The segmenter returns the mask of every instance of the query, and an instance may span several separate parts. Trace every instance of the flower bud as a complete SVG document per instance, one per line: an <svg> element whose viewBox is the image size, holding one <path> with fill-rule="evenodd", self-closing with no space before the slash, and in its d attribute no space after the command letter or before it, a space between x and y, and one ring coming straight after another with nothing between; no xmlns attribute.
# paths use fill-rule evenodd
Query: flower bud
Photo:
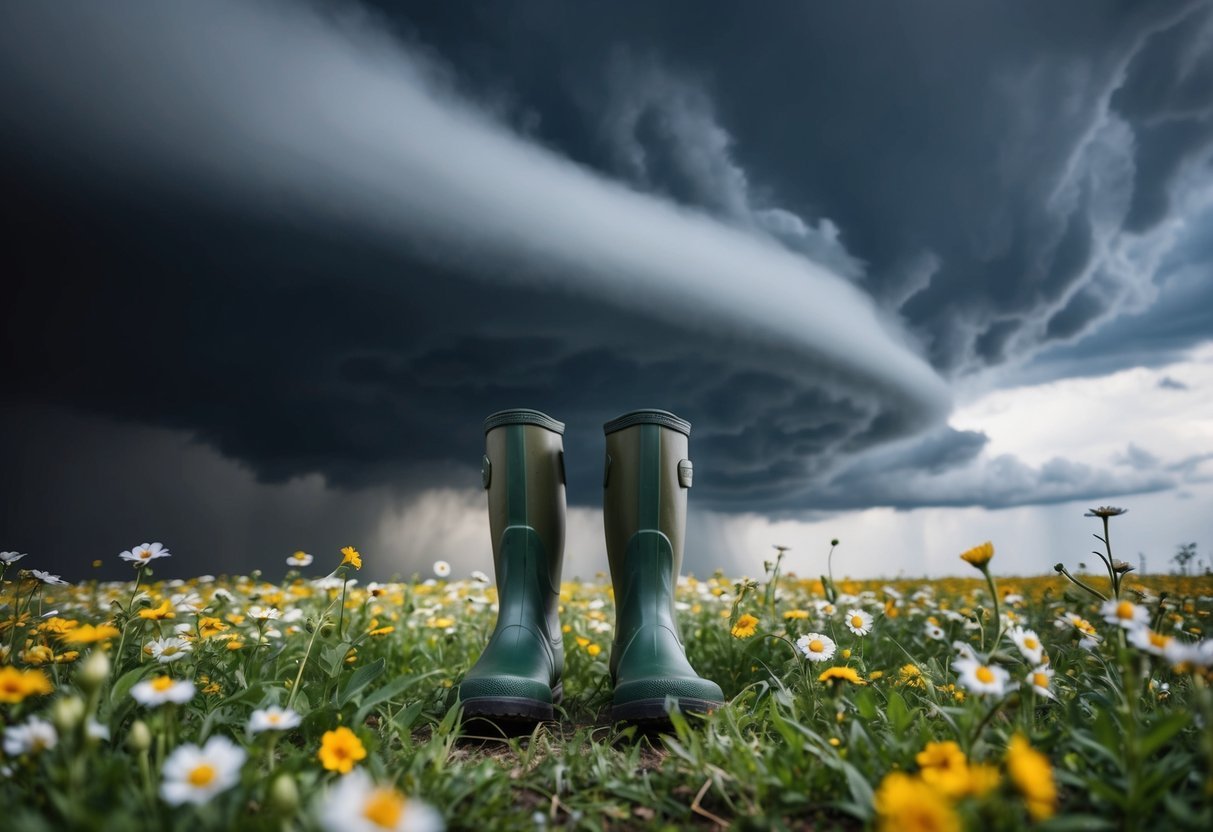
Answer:
<svg viewBox="0 0 1213 832"><path fill-rule="evenodd" d="M284 814L292 813L298 808L300 801L299 791L294 778L288 772L279 774L271 783L268 794L269 805L275 810Z"/></svg>
<svg viewBox="0 0 1213 832"><path fill-rule="evenodd" d="M86 693L92 693L99 689L108 679L111 668L110 661L106 653L100 649L93 649L76 674L75 680L80 689Z"/></svg>
<svg viewBox="0 0 1213 832"><path fill-rule="evenodd" d="M152 736L150 730L145 722L141 720L137 720L131 725L127 739L127 747L132 751L138 753L145 752L151 747L152 741Z"/></svg>
<svg viewBox="0 0 1213 832"><path fill-rule="evenodd" d="M81 722L85 715L86 708L85 703L79 696L71 695L58 698L51 707L51 721L62 736L73 732Z"/></svg>

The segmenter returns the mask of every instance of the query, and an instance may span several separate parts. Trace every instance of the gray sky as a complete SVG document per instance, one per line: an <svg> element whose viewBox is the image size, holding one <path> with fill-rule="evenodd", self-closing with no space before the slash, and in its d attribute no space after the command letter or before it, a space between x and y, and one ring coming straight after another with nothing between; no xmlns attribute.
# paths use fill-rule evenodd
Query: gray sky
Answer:
<svg viewBox="0 0 1213 832"><path fill-rule="evenodd" d="M1141 538L1125 538L1159 565L1179 541L1213 539L1209 478L1213 468L1213 4L917 3L877 15L843 4L786 4L757 15L737 4L486 4L468 8L226 0L202 6L122 2L22 5L0 11L0 159L15 281L6 304L0 547L28 552L70 577L144 539L166 542L181 573L280 567L286 553L362 545L380 577L449 559L460 569L484 568L489 547L477 472L483 415L501 407L535 406L568 423L571 570L601 569L601 423L631 407L662 406L690 419L697 472L690 535L692 568L754 572L772 542L810 552L846 529L855 574L949 572L956 552L1001 533L1007 568L1041 571L1087 541L1052 537L1090 504L1124 502Z"/></svg>

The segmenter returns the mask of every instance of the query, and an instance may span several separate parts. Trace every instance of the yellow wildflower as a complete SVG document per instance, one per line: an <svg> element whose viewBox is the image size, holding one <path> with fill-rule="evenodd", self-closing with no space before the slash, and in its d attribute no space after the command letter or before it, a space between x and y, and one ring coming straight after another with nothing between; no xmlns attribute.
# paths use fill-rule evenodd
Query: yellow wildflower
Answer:
<svg viewBox="0 0 1213 832"><path fill-rule="evenodd" d="M926 688L925 680L922 677L921 671L915 664L907 663L900 668L898 672L897 684L920 688Z"/></svg>
<svg viewBox="0 0 1213 832"><path fill-rule="evenodd" d="M158 607L145 609L139 611L139 616L144 619L153 620L162 620L176 617L169 599L165 599Z"/></svg>
<svg viewBox="0 0 1213 832"><path fill-rule="evenodd" d="M212 637L228 629L228 625L224 624L222 620L216 617L202 617L198 623L199 635L204 639Z"/></svg>
<svg viewBox="0 0 1213 832"><path fill-rule="evenodd" d="M57 635L62 635L74 629L79 623L74 620L69 620L58 616L54 616L38 625L35 629L39 632Z"/></svg>
<svg viewBox="0 0 1213 832"><path fill-rule="evenodd" d="M0 703L11 704L19 703L28 697L34 695L43 695L51 693L54 689L50 680L42 670L20 670L11 666L2 666L0 670Z"/></svg>
<svg viewBox="0 0 1213 832"><path fill-rule="evenodd" d="M391 625L379 626L378 618L372 618L368 628L368 634L372 636L379 636L388 634L394 631L395 627Z"/></svg>
<svg viewBox="0 0 1213 832"><path fill-rule="evenodd" d="M879 817L879 828L883 832L961 832L960 818L943 795L930 785L919 779L901 772L891 772L882 781L875 795L875 808Z"/></svg>
<svg viewBox="0 0 1213 832"><path fill-rule="evenodd" d="M743 614L737 621L731 630L732 636L741 639L749 638L756 634L759 619L751 614Z"/></svg>
<svg viewBox="0 0 1213 832"><path fill-rule="evenodd" d="M826 669L819 675L818 681L824 683L849 682L849 683L862 686L868 684L859 675L857 671L850 667L842 666L837 666Z"/></svg>
<svg viewBox="0 0 1213 832"><path fill-rule="evenodd" d="M920 778L951 798L959 798L968 795L983 795L997 785L1000 777L997 768L987 765L970 765L965 754L955 741L929 742L916 756L916 761L920 767Z"/></svg>
<svg viewBox="0 0 1213 832"><path fill-rule="evenodd" d="M345 774L349 773L357 762L365 758L367 753L360 739L348 727L342 726L325 733L322 737L322 743L317 756L325 769Z"/></svg>
<svg viewBox="0 0 1213 832"><path fill-rule="evenodd" d="M357 549L352 546L347 546L340 549L344 557L341 565L351 564L357 570L361 569L362 563L361 556Z"/></svg>
<svg viewBox="0 0 1213 832"><path fill-rule="evenodd" d="M1006 758L1008 773L1015 786L1024 797L1029 815L1035 821L1043 820L1052 816L1056 810L1057 790L1054 782L1051 764L1046 756L1033 748L1022 735L1016 734L1010 741Z"/></svg>
<svg viewBox="0 0 1213 832"><path fill-rule="evenodd" d="M966 551L960 555L961 559L967 562L983 572L994 555L994 549L992 543L988 541Z"/></svg>
<svg viewBox="0 0 1213 832"><path fill-rule="evenodd" d="M783 616L785 620L804 620L809 618L809 614L807 610L799 609L792 609L784 612Z"/></svg>
<svg viewBox="0 0 1213 832"><path fill-rule="evenodd" d="M61 637L64 642L76 644L89 644L113 639L120 635L120 630L112 625L106 624L95 625L87 624L77 627L67 632Z"/></svg>
<svg viewBox="0 0 1213 832"><path fill-rule="evenodd" d="M600 645L595 644L591 644L586 647L587 652L591 657L595 657L601 653L601 649Z"/></svg>

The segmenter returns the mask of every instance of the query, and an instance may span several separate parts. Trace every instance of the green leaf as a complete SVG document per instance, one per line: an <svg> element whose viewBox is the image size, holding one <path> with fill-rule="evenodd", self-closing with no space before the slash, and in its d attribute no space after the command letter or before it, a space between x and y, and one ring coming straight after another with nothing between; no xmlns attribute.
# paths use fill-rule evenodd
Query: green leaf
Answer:
<svg viewBox="0 0 1213 832"><path fill-rule="evenodd" d="M366 686L381 675L385 670L386 664L384 658L380 657L371 663L358 668L352 675L343 690L339 691L337 698L337 707L343 707Z"/></svg>
<svg viewBox="0 0 1213 832"><path fill-rule="evenodd" d="M445 672L442 667L425 673L396 678L381 688L374 691L361 701L361 705L353 721L355 725L363 723L373 708L400 695L414 684L424 679Z"/></svg>
<svg viewBox="0 0 1213 832"><path fill-rule="evenodd" d="M1188 725L1191 718L1189 713L1185 711L1177 711L1167 715L1152 727L1151 731L1141 742L1140 751L1143 758L1147 758L1167 743Z"/></svg>
<svg viewBox="0 0 1213 832"><path fill-rule="evenodd" d="M898 691L890 690L887 696L886 716L893 731L898 734L904 733L914 721L914 717L904 699Z"/></svg>
<svg viewBox="0 0 1213 832"><path fill-rule="evenodd" d="M152 666L148 665L137 667L123 674L112 686L109 699L111 707L115 706L128 695L133 686L139 682L143 676L147 674Z"/></svg>
<svg viewBox="0 0 1213 832"><path fill-rule="evenodd" d="M1039 829L1043 832L1096 832L1100 830L1117 829L1119 824L1110 819L1093 815L1067 815L1053 818L1039 825Z"/></svg>

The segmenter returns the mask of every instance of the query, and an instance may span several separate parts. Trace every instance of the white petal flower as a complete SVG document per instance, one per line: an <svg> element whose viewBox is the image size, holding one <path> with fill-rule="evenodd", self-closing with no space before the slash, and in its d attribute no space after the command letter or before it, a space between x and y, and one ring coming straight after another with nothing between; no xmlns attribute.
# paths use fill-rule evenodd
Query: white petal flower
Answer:
<svg viewBox="0 0 1213 832"><path fill-rule="evenodd" d="M450 575L451 571L451 567L449 563L443 560L438 560L433 565L433 569L434 573L437 577L444 578Z"/></svg>
<svg viewBox="0 0 1213 832"><path fill-rule="evenodd" d="M1044 653L1043 646L1035 631L1018 627L1014 627L1007 633L1022 654L1033 666L1042 664Z"/></svg>
<svg viewBox="0 0 1213 832"><path fill-rule="evenodd" d="M42 583L48 585L57 585L61 586L68 585L68 582L64 580L58 575L54 575L41 570L34 569L29 571L33 577Z"/></svg>
<svg viewBox="0 0 1213 832"><path fill-rule="evenodd" d="M363 769L356 769L338 780L336 785L325 794L319 813L321 825L331 832L382 832L387 829L396 832L441 832L444 828L444 822L440 814L430 805L416 798L408 798L390 786L377 786Z"/></svg>
<svg viewBox="0 0 1213 832"><path fill-rule="evenodd" d="M257 605L249 607L247 613L250 618L260 621L267 621L277 619L281 617L281 611L274 607L264 607Z"/></svg>
<svg viewBox="0 0 1213 832"><path fill-rule="evenodd" d="M0 552L0 561L3 565L8 566L27 556L27 553L7 552Z"/></svg>
<svg viewBox="0 0 1213 832"><path fill-rule="evenodd" d="M153 543L143 543L119 554L119 558L136 563L146 563L159 558L170 556L170 552L159 542Z"/></svg>
<svg viewBox="0 0 1213 832"><path fill-rule="evenodd" d="M470 577L474 582L486 584L490 582L489 576L481 570L474 570L470 573Z"/></svg>
<svg viewBox="0 0 1213 832"><path fill-rule="evenodd" d="M202 748L194 744L183 745L174 750L164 762L163 779L160 790L161 797L171 805L180 805L184 803L203 804L217 794L233 786L238 782L241 768L247 756L245 751L226 737L218 735L211 737Z"/></svg>
<svg viewBox="0 0 1213 832"><path fill-rule="evenodd" d="M924 626L924 634L932 640L941 641L945 640L947 636L946 632L936 624L927 621Z"/></svg>
<svg viewBox="0 0 1213 832"><path fill-rule="evenodd" d="M1131 630L1148 624L1148 610L1144 607L1133 603L1127 600L1120 600L1110 599L1101 606L1100 613L1109 624L1114 624L1127 630Z"/></svg>
<svg viewBox="0 0 1213 832"><path fill-rule="evenodd" d="M272 706L263 709L254 710L250 716L248 730L250 734L255 734L269 730L283 731L293 729L301 723L301 715L292 709L285 709L278 706Z"/></svg>
<svg viewBox="0 0 1213 832"><path fill-rule="evenodd" d="M958 675L960 684L971 692L980 695L990 694L1001 697L1007 690L1010 674L1006 669L990 664L984 663L976 658L961 657L955 660L951 666Z"/></svg>
<svg viewBox="0 0 1213 832"><path fill-rule="evenodd" d="M168 676L159 676L139 682L131 688L131 695L138 703L147 707L157 707L165 703L183 704L191 700L195 694L196 690L194 683L188 680L176 680Z"/></svg>
<svg viewBox="0 0 1213 832"><path fill-rule="evenodd" d="M857 608L847 610L844 620L849 630L856 635L861 636L867 635L871 630L873 622L873 617L867 612Z"/></svg>
<svg viewBox="0 0 1213 832"><path fill-rule="evenodd" d="M1052 680L1055 674L1054 670L1046 665L1041 665L1034 668L1027 675L1026 680L1031 687L1037 694L1054 700L1056 697L1052 690Z"/></svg>
<svg viewBox="0 0 1213 832"><path fill-rule="evenodd" d="M170 637L151 640L145 646L144 650L162 664L166 664L183 658L193 649L193 645L188 640L178 637Z"/></svg>
<svg viewBox="0 0 1213 832"><path fill-rule="evenodd" d="M1131 644L1139 649L1157 656L1165 656L1165 648L1174 637L1158 633L1144 625L1131 630L1128 635L1128 640Z"/></svg>
<svg viewBox="0 0 1213 832"><path fill-rule="evenodd" d="M827 636L817 633L808 633L797 639L796 646L809 661L818 662L828 660L833 657L836 649L835 643Z"/></svg>
<svg viewBox="0 0 1213 832"><path fill-rule="evenodd" d="M306 567L312 563L315 558L311 555L301 550L287 557L286 561L288 565L298 568Z"/></svg>
<svg viewBox="0 0 1213 832"><path fill-rule="evenodd" d="M4 732L3 746L6 755L14 757L26 754L36 754L55 747L58 737L54 726L48 721L32 716L26 723L10 726Z"/></svg>

